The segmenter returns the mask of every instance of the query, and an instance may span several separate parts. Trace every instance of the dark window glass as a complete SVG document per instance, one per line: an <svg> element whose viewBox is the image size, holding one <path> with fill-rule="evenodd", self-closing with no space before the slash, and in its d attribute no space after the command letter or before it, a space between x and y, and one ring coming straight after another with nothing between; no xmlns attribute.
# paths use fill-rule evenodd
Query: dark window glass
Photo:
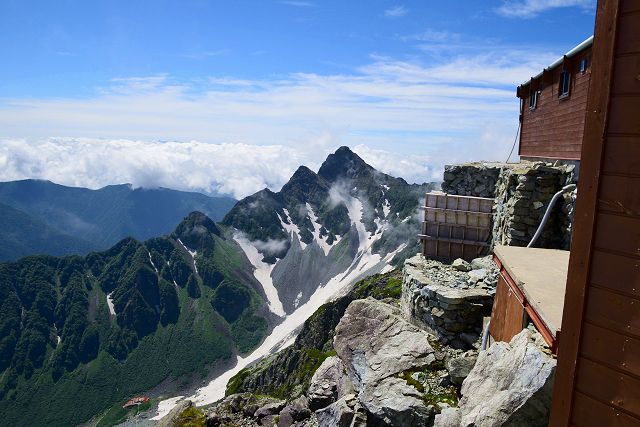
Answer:
<svg viewBox="0 0 640 427"><path fill-rule="evenodd" d="M559 89L558 92L558 96L561 98L569 96L571 79L571 75L568 71L564 70L560 73Z"/></svg>
<svg viewBox="0 0 640 427"><path fill-rule="evenodd" d="M537 107L538 99L539 95L539 91L535 90L530 93L529 102L529 109L532 110L536 109Z"/></svg>

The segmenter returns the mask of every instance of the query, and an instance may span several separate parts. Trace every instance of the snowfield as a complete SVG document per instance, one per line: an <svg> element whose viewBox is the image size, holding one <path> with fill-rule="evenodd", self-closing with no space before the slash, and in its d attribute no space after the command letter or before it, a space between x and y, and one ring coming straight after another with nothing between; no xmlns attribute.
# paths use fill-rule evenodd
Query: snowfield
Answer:
<svg viewBox="0 0 640 427"><path fill-rule="evenodd" d="M275 265L266 263L262 261L263 256L255 246L241 233L235 233L233 238L240 246L255 269L254 276L262 286L267 297L270 310L275 314L279 316L285 316L285 311L279 298L277 290L273 284L271 273Z"/></svg>

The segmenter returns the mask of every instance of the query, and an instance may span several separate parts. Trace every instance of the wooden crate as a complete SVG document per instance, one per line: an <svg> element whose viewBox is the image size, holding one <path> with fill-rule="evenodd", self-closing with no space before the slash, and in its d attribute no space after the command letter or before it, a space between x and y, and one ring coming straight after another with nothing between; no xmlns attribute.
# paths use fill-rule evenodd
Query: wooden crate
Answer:
<svg viewBox="0 0 640 427"><path fill-rule="evenodd" d="M440 192L430 192L425 195L425 220L423 224L422 232L419 236L422 242L422 252L427 257L447 261L451 261L457 258L468 260L487 254L491 232L491 223L493 199L466 196L452 195Z"/></svg>

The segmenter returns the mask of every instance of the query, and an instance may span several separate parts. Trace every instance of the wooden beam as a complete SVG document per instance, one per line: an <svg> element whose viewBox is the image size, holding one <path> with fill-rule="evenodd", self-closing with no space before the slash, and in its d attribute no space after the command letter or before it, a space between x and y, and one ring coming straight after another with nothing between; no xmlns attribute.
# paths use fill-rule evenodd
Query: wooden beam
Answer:
<svg viewBox="0 0 640 427"><path fill-rule="evenodd" d="M620 0L599 0L597 8L595 32L593 51L593 65L585 121L585 128L582 146L580 181L573 226L573 233L562 324L562 338L558 350L558 364L556 372L551 414L549 425L553 427L570 426L573 404L573 397L586 298L586 290L590 274L595 218L602 160L609 110L615 47Z"/></svg>

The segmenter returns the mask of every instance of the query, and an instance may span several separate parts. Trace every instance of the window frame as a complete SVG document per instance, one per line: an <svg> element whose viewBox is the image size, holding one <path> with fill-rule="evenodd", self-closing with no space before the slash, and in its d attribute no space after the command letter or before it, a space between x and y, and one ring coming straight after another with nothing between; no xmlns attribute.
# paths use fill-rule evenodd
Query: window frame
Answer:
<svg viewBox="0 0 640 427"><path fill-rule="evenodd" d="M531 90L529 96L529 110L532 111L536 110L538 106L540 91L538 90Z"/></svg>
<svg viewBox="0 0 640 427"><path fill-rule="evenodd" d="M571 91L571 82L572 78L571 74L568 70L564 69L560 71L560 76L558 84L558 98L560 99L569 98ZM566 85L566 91L564 90Z"/></svg>

